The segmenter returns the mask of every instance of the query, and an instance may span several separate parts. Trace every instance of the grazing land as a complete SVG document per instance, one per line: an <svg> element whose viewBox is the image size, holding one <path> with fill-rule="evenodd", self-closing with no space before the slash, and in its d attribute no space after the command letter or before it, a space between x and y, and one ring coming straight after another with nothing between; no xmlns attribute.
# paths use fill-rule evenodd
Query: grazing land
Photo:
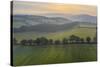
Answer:
<svg viewBox="0 0 100 67"><path fill-rule="evenodd" d="M65 45L57 45L41 46L26 46L14 45L13 48L13 60L14 60L13 64L18 66L19 65L25 65L40 64L46 64L59 63L63 63L67 62L68 63L73 62L77 62L92 61L96 61L97 59L96 52L97 54L97 48L96 44L67 44Z"/></svg>
<svg viewBox="0 0 100 67"><path fill-rule="evenodd" d="M16 65L29 65L36 64L34 65L39 64L45 64L60 63L64 63L77 62L92 61L96 61L97 59L96 52L97 54L97 45L95 44L69 44L61 45L63 44L56 45L58 44L54 45L56 44L50 45L43 45L39 46L41 45L37 46L39 45L34 46L30 45L31 46L26 45L26 46L19 44L21 45L14 45L13 48L13 60L14 60L13 64ZM49 39L57 40L58 39L60 40L66 37L67 39L70 35L74 35L73 34L83 38L86 38L88 36L92 38L95 36L96 30L95 28L75 28L73 29L61 32L49 33L38 33L38 34L33 32L19 33L15 33L14 36L18 41L19 42L24 39L33 39L33 40L39 37L45 37Z"/></svg>

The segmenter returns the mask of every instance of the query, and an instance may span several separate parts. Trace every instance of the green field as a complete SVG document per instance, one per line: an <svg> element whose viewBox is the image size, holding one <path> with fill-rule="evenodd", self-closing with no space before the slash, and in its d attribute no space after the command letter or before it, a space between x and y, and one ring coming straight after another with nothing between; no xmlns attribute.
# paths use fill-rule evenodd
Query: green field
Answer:
<svg viewBox="0 0 100 67"><path fill-rule="evenodd" d="M92 38L96 35L96 28L75 28L73 29L60 32L46 33L40 33L28 32L18 33L14 33L14 37L19 41L25 39L36 39L37 37L41 37L41 36L45 37L49 39L57 40L57 39L61 40L66 37L67 39L70 35L74 35L84 38L88 37L88 36Z"/></svg>
<svg viewBox="0 0 100 67"><path fill-rule="evenodd" d="M96 44L68 44L64 45L60 44L62 45L50 45L34 46L30 46L14 45L13 48L13 65L29 65L36 64L34 65L39 64L45 64L60 63L66 63L77 62L92 61L96 61L97 59L97 48ZM71 35L75 35L81 37L81 38L85 38L89 36L89 37L93 38L96 34L96 28L75 28L73 29L72 29L60 32L46 33L38 33L30 32L18 33L14 33L14 36L18 41L19 42L24 39L33 39L33 40L37 38L38 37L42 37L42 36L47 38L49 39L58 40L56 39L61 40L66 37L67 38Z"/></svg>
<svg viewBox="0 0 100 67"><path fill-rule="evenodd" d="M22 46L16 45L18 46L14 45L13 48L13 65L29 65L36 64L34 65L39 64L46 64L59 63L63 63L67 62L65 63L77 62L92 61L96 61L97 57L96 55L97 51L96 44L68 44L66 45L56 45L40 46Z"/></svg>

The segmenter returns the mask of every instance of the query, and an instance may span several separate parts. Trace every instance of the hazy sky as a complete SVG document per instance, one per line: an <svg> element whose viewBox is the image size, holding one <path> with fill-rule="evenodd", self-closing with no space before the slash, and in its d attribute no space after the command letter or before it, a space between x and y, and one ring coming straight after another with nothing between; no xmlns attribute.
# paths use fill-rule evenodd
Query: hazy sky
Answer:
<svg viewBox="0 0 100 67"><path fill-rule="evenodd" d="M92 15L96 15L97 11L97 7L95 6L81 5L76 5L72 4L74 5L70 4L62 4L48 3L42 3L38 2L40 3L36 2L26 2L18 1L14 1L13 6L13 14L22 14L37 15L46 14L50 13L48 14L52 13L50 14L54 13L58 14L56 13L63 14L85 14Z"/></svg>

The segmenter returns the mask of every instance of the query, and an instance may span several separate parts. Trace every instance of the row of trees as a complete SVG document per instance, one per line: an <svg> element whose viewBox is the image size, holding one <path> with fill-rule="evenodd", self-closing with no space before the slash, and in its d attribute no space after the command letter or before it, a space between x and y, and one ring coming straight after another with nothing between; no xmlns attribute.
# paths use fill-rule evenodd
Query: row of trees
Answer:
<svg viewBox="0 0 100 67"><path fill-rule="evenodd" d="M56 45L63 44L61 45L70 44L93 44L97 43L97 37L91 38L90 37L82 38L79 37L74 35L72 35L68 38L63 38L62 40L58 40L48 39L44 37L36 38L35 40L29 39L31 40L25 40L25 39L20 41L20 43L18 43L18 42L14 37L13 41L13 44L18 45L16 44L27 45Z"/></svg>

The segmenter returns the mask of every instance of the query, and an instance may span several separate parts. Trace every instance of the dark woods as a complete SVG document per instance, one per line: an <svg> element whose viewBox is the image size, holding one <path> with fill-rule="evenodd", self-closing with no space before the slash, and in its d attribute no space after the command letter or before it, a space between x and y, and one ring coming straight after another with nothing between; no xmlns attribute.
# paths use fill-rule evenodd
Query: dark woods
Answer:
<svg viewBox="0 0 100 67"><path fill-rule="evenodd" d="M97 37L96 36L93 38L90 37L82 38L79 37L74 35L70 35L72 36L69 36L69 38L63 38L62 40L58 40L48 39L44 37L36 38L35 40L31 39L27 40L26 39L22 40L18 43L19 42L15 39L17 38L13 38L13 45L58 45L63 44L61 45L74 44L96 44L97 42Z"/></svg>

